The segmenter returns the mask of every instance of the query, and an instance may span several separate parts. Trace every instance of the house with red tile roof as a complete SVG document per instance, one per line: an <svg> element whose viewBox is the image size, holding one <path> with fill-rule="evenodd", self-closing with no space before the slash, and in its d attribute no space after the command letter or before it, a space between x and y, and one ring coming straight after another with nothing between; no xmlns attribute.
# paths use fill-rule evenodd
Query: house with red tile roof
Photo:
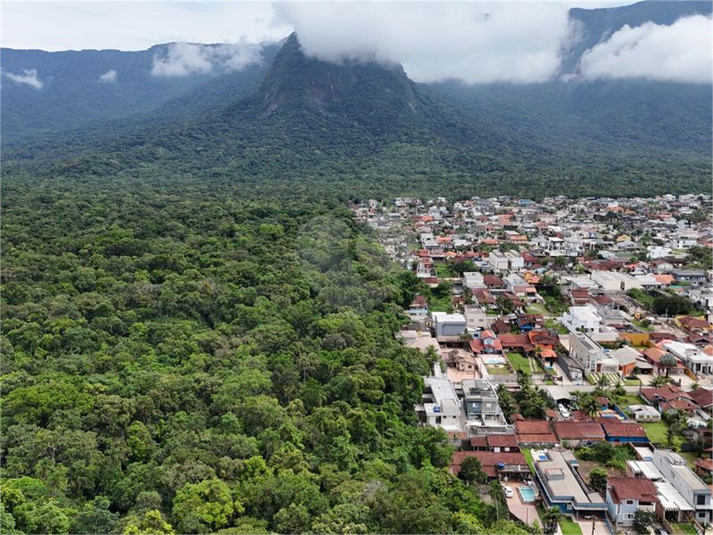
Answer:
<svg viewBox="0 0 713 535"><path fill-rule="evenodd" d="M648 443L649 440L644 429L639 423L631 421L621 421L616 418L605 417L595 418L595 421L601 424L608 442L623 443Z"/></svg>
<svg viewBox="0 0 713 535"><path fill-rule="evenodd" d="M688 394L695 404L702 409L711 409L713 406L713 390L710 390L702 388L698 388L688 392Z"/></svg>
<svg viewBox="0 0 713 535"><path fill-rule="evenodd" d="M606 440L606 436L600 423L594 422L565 420L553 422L554 431L560 442L567 441L570 446L587 445L597 442Z"/></svg>
<svg viewBox="0 0 713 535"><path fill-rule="evenodd" d="M520 451L519 445L516 436L512 434L492 434L490 435L486 435L488 449L493 452L516 452Z"/></svg>
<svg viewBox="0 0 713 535"><path fill-rule="evenodd" d="M609 517L617 526L633 526L634 517L637 510L655 513L657 502L658 504L657 489L654 483L648 479L640 477L609 477L607 480L606 499Z"/></svg>
<svg viewBox="0 0 713 535"><path fill-rule="evenodd" d="M556 436L553 432L550 422L546 420L536 420L514 419L513 424L515 430L518 443L520 447L541 446L551 446L559 442Z"/></svg>
<svg viewBox="0 0 713 535"><path fill-rule="evenodd" d="M477 451L456 451L453 456L450 468L451 474L457 476L464 460L470 457L475 457L480 461L482 469L490 479L498 478L499 475L507 475L508 477L520 475L529 478L530 471L524 456L521 452L505 452Z"/></svg>

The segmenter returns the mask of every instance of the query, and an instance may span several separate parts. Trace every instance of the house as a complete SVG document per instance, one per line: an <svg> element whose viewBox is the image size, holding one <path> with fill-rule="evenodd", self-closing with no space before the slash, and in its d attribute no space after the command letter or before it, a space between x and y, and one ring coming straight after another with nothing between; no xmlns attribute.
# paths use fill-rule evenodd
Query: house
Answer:
<svg viewBox="0 0 713 535"><path fill-rule="evenodd" d="M484 309L480 306L472 305L466 305L464 308L464 316L466 320L466 328L471 331L474 330L481 330L487 328L488 324L486 313Z"/></svg>
<svg viewBox="0 0 713 535"><path fill-rule="evenodd" d="M660 404L677 400L685 400L692 404L693 400L689 394L679 387L675 385L670 384L659 388L643 388L641 391L641 397L651 405L658 408Z"/></svg>
<svg viewBox="0 0 713 535"><path fill-rule="evenodd" d="M497 453L489 451L456 451L453 455L450 468L451 475L457 476L460 472L461 466L465 459L473 457L479 459L483 472L487 475L489 479L496 479L500 476L518 476L524 479L529 479L530 471L524 456L521 452L499 452Z"/></svg>
<svg viewBox="0 0 713 535"><path fill-rule="evenodd" d="M648 443L649 440L644 429L639 423L633 422L620 421L616 418L603 417L595 420L600 423L604 431L606 437L606 441L620 443Z"/></svg>
<svg viewBox="0 0 713 535"><path fill-rule="evenodd" d="M534 329L541 328L543 323L543 316L539 314L517 314L514 321L516 326L520 329L521 332L529 332Z"/></svg>
<svg viewBox="0 0 713 535"><path fill-rule="evenodd" d="M696 270L674 269L671 273L678 283L688 283L693 286L697 287L702 286L706 283L706 275L704 270Z"/></svg>
<svg viewBox="0 0 713 535"><path fill-rule="evenodd" d="M504 351L509 351L520 352L524 354L530 353L534 350L534 346L530 341L528 335L523 333L519 334L506 333L498 335L498 338Z"/></svg>
<svg viewBox="0 0 713 535"><path fill-rule="evenodd" d="M605 441L606 436L600 423L594 422L586 422L562 420L553 423L554 432L561 442L566 441L571 447L575 447L579 445L590 445L596 442Z"/></svg>
<svg viewBox="0 0 713 535"><path fill-rule="evenodd" d="M551 424L546 420L527 420L523 419L513 421L517 440L520 447L549 447L559 442L552 430Z"/></svg>
<svg viewBox="0 0 713 535"><path fill-rule="evenodd" d="M694 510L694 517L700 524L711 523L713 509L711 505L711 488L702 481L691 469L686 466L685 461L680 455L670 450L654 449L652 455L652 462L662 474L666 481L670 483Z"/></svg>
<svg viewBox="0 0 713 535"><path fill-rule="evenodd" d="M433 312L432 314L437 341L443 343L452 342L458 342L462 341L461 337L466 330L467 323L465 317L461 314L448 314L444 312Z"/></svg>
<svg viewBox="0 0 713 535"><path fill-rule="evenodd" d="M559 337L557 333L553 331L539 330L532 330L527 334L531 344L535 345L535 352L539 351L539 356L543 364L547 368L553 368L558 356L556 350L560 343Z"/></svg>
<svg viewBox="0 0 713 535"><path fill-rule="evenodd" d="M501 342L491 330L485 330L476 334L476 336L468 343L473 354L497 354L501 353L503 348Z"/></svg>
<svg viewBox="0 0 713 535"><path fill-rule="evenodd" d="M693 344L674 341L663 344L666 350L680 360L683 365L696 375L707 374L713 374L713 357L702 352L698 347Z"/></svg>
<svg viewBox="0 0 713 535"><path fill-rule="evenodd" d="M600 331L602 318L592 306L589 305L581 307L570 307L569 311L561 317L561 321L568 330L573 333L577 332L596 333Z"/></svg>
<svg viewBox="0 0 713 535"><path fill-rule="evenodd" d="M506 272L509 268L509 260L507 256L499 251L492 251L488 258L489 266L493 272Z"/></svg>
<svg viewBox="0 0 713 535"><path fill-rule="evenodd" d="M590 337L584 334L576 333L570 337L570 355L574 361L576 361L585 373L602 372L602 362L605 356L603 348Z"/></svg>
<svg viewBox="0 0 713 535"><path fill-rule="evenodd" d="M461 403L450 380L445 378L431 377L425 379L424 397L423 410L427 424L433 427L439 427L447 431L463 431L462 418L462 408Z"/></svg>
<svg viewBox="0 0 713 535"><path fill-rule="evenodd" d="M653 407L648 405L630 405L628 408L633 414L635 421L640 422L656 422L661 420L661 413Z"/></svg>
<svg viewBox="0 0 713 535"><path fill-rule="evenodd" d="M704 388L698 388L688 392L688 394L694 403L701 409L710 413L713 406L713 390L709 390Z"/></svg>
<svg viewBox="0 0 713 535"><path fill-rule="evenodd" d="M607 357L615 359L618 363L620 374L624 377L626 377L634 374L640 354L638 351L629 346L625 346L609 353Z"/></svg>
<svg viewBox="0 0 713 535"><path fill-rule="evenodd" d="M466 287L472 290L479 288L485 288L484 279L482 273L478 272L463 272L463 282Z"/></svg>
<svg viewBox="0 0 713 535"><path fill-rule="evenodd" d="M600 513L605 513L608 509L606 502L599 493L592 492L587 487L577 471L579 463L570 450L533 451L533 462L535 469L535 478L543 492L543 498L548 507L557 507L563 513L585 514Z"/></svg>
<svg viewBox="0 0 713 535"><path fill-rule="evenodd" d="M486 436L488 449L493 452L519 452L520 450L516 435L512 434L491 434Z"/></svg>
<svg viewBox="0 0 713 535"><path fill-rule="evenodd" d="M589 302L590 298L590 294L588 289L584 288L570 288L568 292L568 296L570 301L573 306L586 306Z"/></svg>
<svg viewBox="0 0 713 535"><path fill-rule="evenodd" d="M495 275L488 274L484 276L484 283L488 289L501 289L505 288L505 284L501 278Z"/></svg>
<svg viewBox="0 0 713 535"><path fill-rule="evenodd" d="M685 316L677 319L678 323L689 333L709 333L711 330L711 325L704 319L700 319L695 317L689 316Z"/></svg>
<svg viewBox="0 0 713 535"><path fill-rule="evenodd" d="M653 482L645 478L629 477L609 477L607 481L606 500L609 516L617 526L631 526L637 510L654 513L658 502L656 487Z"/></svg>

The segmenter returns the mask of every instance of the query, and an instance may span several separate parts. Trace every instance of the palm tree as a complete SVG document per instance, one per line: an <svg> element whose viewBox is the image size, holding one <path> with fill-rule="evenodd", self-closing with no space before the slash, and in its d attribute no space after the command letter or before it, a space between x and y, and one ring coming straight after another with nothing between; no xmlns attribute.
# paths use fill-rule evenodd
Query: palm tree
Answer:
<svg viewBox="0 0 713 535"><path fill-rule="evenodd" d="M597 415L600 409L599 403L597 401L595 397L590 395L591 396L586 396L578 403L581 410L585 411L588 416L593 417Z"/></svg>
<svg viewBox="0 0 713 535"><path fill-rule="evenodd" d="M695 382L691 384L690 387L692 390L696 390L700 388L700 384L701 383Z"/></svg>
<svg viewBox="0 0 713 535"><path fill-rule="evenodd" d="M603 389L607 386L608 386L610 382L607 376L603 374L599 374L596 379L595 385L596 383L597 388Z"/></svg>
<svg viewBox="0 0 713 535"><path fill-rule="evenodd" d="M491 481L490 486L488 493L492 500L495 508L496 517L496 521L498 521L500 516L500 511L503 503L505 499L503 490L499 481Z"/></svg>
<svg viewBox="0 0 713 535"><path fill-rule="evenodd" d="M656 388L660 388L664 386L670 382L670 379L667 377L659 375L650 381L649 386Z"/></svg>
<svg viewBox="0 0 713 535"><path fill-rule="evenodd" d="M659 366L664 366L666 369L666 376L668 379L669 375L670 369L676 366L677 362L674 356L666 352L661 358L659 362Z"/></svg>
<svg viewBox="0 0 713 535"><path fill-rule="evenodd" d="M556 507L549 507L543 511L542 515L542 519L544 527L545 533L550 534L555 533L557 529L557 525L562 515L560 509Z"/></svg>

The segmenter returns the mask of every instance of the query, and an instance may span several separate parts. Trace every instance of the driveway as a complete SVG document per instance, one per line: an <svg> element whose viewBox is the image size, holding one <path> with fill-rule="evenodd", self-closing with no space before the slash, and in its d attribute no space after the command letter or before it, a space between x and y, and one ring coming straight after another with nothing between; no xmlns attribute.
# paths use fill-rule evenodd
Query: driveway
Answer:
<svg viewBox="0 0 713 535"><path fill-rule="evenodd" d="M577 521L577 522L582 530L583 535L592 535L592 525L594 522L594 530L593 535L611 535L611 533L604 521L598 519L595 523L593 520L586 520L582 519Z"/></svg>

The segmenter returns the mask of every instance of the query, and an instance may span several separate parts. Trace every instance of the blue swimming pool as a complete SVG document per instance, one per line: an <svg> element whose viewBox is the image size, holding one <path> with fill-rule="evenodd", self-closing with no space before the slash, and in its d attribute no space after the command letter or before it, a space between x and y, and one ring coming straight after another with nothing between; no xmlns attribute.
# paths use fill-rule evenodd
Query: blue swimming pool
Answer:
<svg viewBox="0 0 713 535"><path fill-rule="evenodd" d="M520 495L522 503L535 502L535 491L531 487L527 486L521 486L517 488Z"/></svg>

